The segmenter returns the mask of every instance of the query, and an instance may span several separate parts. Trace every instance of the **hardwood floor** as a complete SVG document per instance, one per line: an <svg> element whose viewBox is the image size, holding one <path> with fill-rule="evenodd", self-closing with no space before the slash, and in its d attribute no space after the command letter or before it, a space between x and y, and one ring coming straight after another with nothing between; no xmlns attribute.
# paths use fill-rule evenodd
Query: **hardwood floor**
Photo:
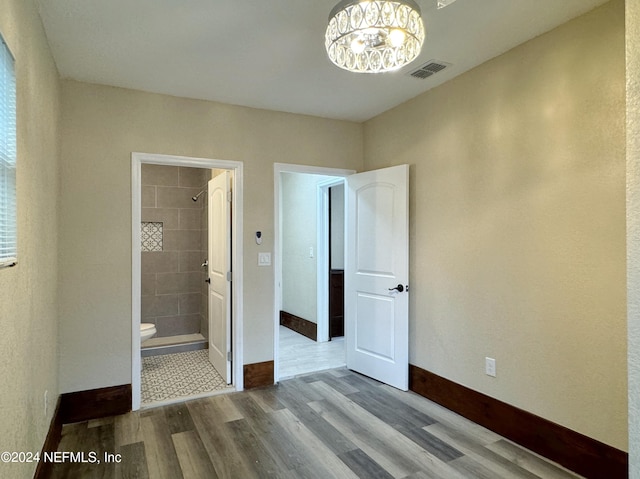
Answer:
<svg viewBox="0 0 640 479"><path fill-rule="evenodd" d="M401 478L412 479L485 478L489 479L534 478L566 479L578 477L485 429L411 392L405 393L344 369L338 369L284 381L276 386L244 392L226 394L104 419L64 426L59 451L95 452L102 464L67 462L54 464L52 478L229 478L233 479L266 478ZM104 463L104 453L121 454L121 462Z"/></svg>

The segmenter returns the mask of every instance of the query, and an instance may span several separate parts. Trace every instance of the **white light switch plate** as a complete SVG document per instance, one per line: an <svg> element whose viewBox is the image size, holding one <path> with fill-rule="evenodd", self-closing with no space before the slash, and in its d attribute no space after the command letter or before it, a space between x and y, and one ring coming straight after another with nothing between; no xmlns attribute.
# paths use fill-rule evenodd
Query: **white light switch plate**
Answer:
<svg viewBox="0 0 640 479"><path fill-rule="evenodd" d="M258 266L270 266L271 264L271 253L269 252L259 252L258 255Z"/></svg>

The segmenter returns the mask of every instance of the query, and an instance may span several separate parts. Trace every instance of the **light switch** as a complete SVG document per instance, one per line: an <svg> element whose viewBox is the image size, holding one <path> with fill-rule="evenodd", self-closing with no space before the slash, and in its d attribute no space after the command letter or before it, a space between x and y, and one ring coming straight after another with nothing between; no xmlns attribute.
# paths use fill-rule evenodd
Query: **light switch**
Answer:
<svg viewBox="0 0 640 479"><path fill-rule="evenodd" d="M258 266L270 266L271 264L271 253L269 252L259 252L258 255Z"/></svg>

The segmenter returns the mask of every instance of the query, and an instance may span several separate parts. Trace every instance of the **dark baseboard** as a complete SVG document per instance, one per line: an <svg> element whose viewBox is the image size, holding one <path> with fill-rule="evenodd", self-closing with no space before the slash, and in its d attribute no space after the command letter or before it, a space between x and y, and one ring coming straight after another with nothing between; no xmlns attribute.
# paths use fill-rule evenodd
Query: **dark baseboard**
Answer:
<svg viewBox="0 0 640 479"><path fill-rule="evenodd" d="M78 422L110 416L124 414L131 411L132 399L132 388L130 384L96 389L62 394L60 400L60 410L61 420L63 424Z"/></svg>
<svg viewBox="0 0 640 479"><path fill-rule="evenodd" d="M601 479L628 478L628 454L624 452L557 424L458 384L416 366L409 365L409 373L411 390L547 458L560 464L569 469L590 479Z"/></svg>
<svg viewBox="0 0 640 479"><path fill-rule="evenodd" d="M125 413L131 411L132 391L131 384L63 394L59 396L52 420L41 453L41 458L46 453L57 451L61 438L63 424L85 421ZM45 479L51 476L53 462L39 460L33 479Z"/></svg>
<svg viewBox="0 0 640 479"><path fill-rule="evenodd" d="M259 387L270 386L274 384L274 360L251 364L246 364L243 366L244 384L244 388L246 390Z"/></svg>
<svg viewBox="0 0 640 479"><path fill-rule="evenodd" d="M284 311L280 311L280 324L314 341L317 341L317 324Z"/></svg>
<svg viewBox="0 0 640 479"><path fill-rule="evenodd" d="M61 439L63 422L62 421L60 413L60 409L61 401L59 396L56 406L50 425L45 441L42 448L40 457L43 458L45 453L49 453L57 451ZM53 463L41 459L38 463L34 475L34 479L46 479L51 476Z"/></svg>

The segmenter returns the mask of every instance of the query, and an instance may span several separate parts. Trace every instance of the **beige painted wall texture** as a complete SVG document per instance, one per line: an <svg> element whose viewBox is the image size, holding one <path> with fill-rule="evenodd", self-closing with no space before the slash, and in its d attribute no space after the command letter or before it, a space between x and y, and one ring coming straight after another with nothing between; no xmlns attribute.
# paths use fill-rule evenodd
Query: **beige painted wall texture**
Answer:
<svg viewBox="0 0 640 479"><path fill-rule="evenodd" d="M60 388L64 392L128 383L131 379L131 152L155 153L244 161L244 363L254 363L273 359L273 338L274 310L273 268L257 266L257 251L274 251L273 164L277 162L362 169L362 125L354 123L179 98L64 80L62 84L63 112L62 118L60 260L61 285L60 352ZM263 245L257 246L254 240L255 231L263 231Z"/></svg>
<svg viewBox="0 0 640 479"><path fill-rule="evenodd" d="M365 169L405 163L411 164L410 225L411 283L410 362L435 373L621 449L627 449L625 234L625 102L624 1L616 0L528 42L435 89L365 123ZM485 356L497 359L497 379L484 374Z"/></svg>
<svg viewBox="0 0 640 479"><path fill-rule="evenodd" d="M629 385L628 389L629 411L629 479L640 479L640 1L627 1L626 6L625 22L627 81L627 108L626 112L627 124L627 276L628 328L628 373Z"/></svg>
<svg viewBox="0 0 640 479"><path fill-rule="evenodd" d="M17 99L17 148L18 266L0 270L0 322L2 329L0 336L0 375L2 382L0 389L0 451L40 451L46 435L58 395L57 344L58 327L57 322L58 309L57 290L58 278L57 241L59 180L58 171L60 94L58 76L34 2L30 0L5 0L0 3L0 31L16 59ZM1 464L0 477L33 477L36 463L15 464ZM48 390L47 413L45 413L44 392Z"/></svg>
<svg viewBox="0 0 640 479"><path fill-rule="evenodd" d="M317 324L317 195L317 187L320 182L328 180L327 176L282 172L280 187L281 202L282 280L282 310ZM311 247L313 251L313 257L309 255Z"/></svg>

